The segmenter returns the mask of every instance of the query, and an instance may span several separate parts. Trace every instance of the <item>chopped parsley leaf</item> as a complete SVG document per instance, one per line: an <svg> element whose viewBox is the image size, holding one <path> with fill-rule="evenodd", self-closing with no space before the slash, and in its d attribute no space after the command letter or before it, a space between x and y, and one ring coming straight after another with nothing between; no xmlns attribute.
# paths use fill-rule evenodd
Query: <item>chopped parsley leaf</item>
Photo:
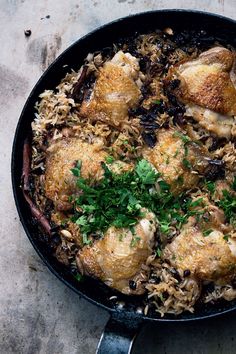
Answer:
<svg viewBox="0 0 236 354"><path fill-rule="evenodd" d="M192 200L189 204L189 207L192 208L199 206L203 204L203 198L201 198L203 197L199 198L196 200L192 202Z"/></svg>
<svg viewBox="0 0 236 354"><path fill-rule="evenodd" d="M206 181L205 184L206 187L210 193L211 194L213 194L215 191L215 186L216 188L215 183L216 182L210 181Z"/></svg>
<svg viewBox="0 0 236 354"><path fill-rule="evenodd" d="M190 162L190 161L185 158L182 160L182 162L185 168L190 169L192 168L192 166Z"/></svg>
<svg viewBox="0 0 236 354"><path fill-rule="evenodd" d="M177 157L179 153L179 149L178 148L173 156L175 159Z"/></svg>
<svg viewBox="0 0 236 354"><path fill-rule="evenodd" d="M225 214L227 221L231 223L232 225L236 225L236 198L234 194L229 192L228 190L223 190L223 198L219 201L216 204L221 208L222 208Z"/></svg>
<svg viewBox="0 0 236 354"><path fill-rule="evenodd" d="M83 276L79 273L78 272L75 276L74 274L74 278L78 281L79 281L79 282L83 280Z"/></svg>
<svg viewBox="0 0 236 354"><path fill-rule="evenodd" d="M209 230L204 230L203 233L204 238L205 237L209 236L209 234L214 230L210 229L207 229Z"/></svg>
<svg viewBox="0 0 236 354"><path fill-rule="evenodd" d="M115 160L113 156L107 156L105 159L106 163L108 164L112 164L114 161Z"/></svg>
<svg viewBox="0 0 236 354"><path fill-rule="evenodd" d="M133 235L132 243L133 247L140 239L135 235L135 227L141 218L145 218L145 213L144 209L151 211L156 215L161 233L166 234L170 232L172 222L177 222L176 227L180 228L182 224L187 222L189 216L194 215L199 218L203 212L191 208L202 204L202 198L199 198L193 202L190 198L186 198L183 194L175 197L171 192L170 185L161 179L161 175L155 170L149 162L145 160L140 160L132 171L125 171L118 174L111 171L106 163L101 163L104 172L103 178L95 183L90 179L86 179L81 176L81 162L78 161L77 166L71 170L77 179L76 184L78 189L82 192L74 195L70 198L74 206L74 212L70 220L79 226L83 239L84 244L90 244L92 241L92 237L101 237L109 227L113 226L119 229L126 228L130 229Z"/></svg>
<svg viewBox="0 0 236 354"><path fill-rule="evenodd" d="M81 172L81 168L82 164L81 161L77 161L77 162L74 168L71 169L71 173L72 172L74 176L79 177L80 177Z"/></svg>
<svg viewBox="0 0 236 354"><path fill-rule="evenodd" d="M182 141L184 144L185 144L191 140L188 136L180 133L181 132L175 131L177 132L174 132L173 136L175 137L179 137Z"/></svg>
<svg viewBox="0 0 236 354"><path fill-rule="evenodd" d="M134 236L131 241L130 245L131 247L135 247L141 239L140 237L136 236Z"/></svg>
<svg viewBox="0 0 236 354"><path fill-rule="evenodd" d="M135 171L142 182L144 184L154 184L156 181L158 176L159 176L152 166L148 161L143 159L144 160L139 161L137 165L136 166Z"/></svg>
<svg viewBox="0 0 236 354"><path fill-rule="evenodd" d="M234 180L231 187L232 187L233 190L236 191L236 177L235 175Z"/></svg>

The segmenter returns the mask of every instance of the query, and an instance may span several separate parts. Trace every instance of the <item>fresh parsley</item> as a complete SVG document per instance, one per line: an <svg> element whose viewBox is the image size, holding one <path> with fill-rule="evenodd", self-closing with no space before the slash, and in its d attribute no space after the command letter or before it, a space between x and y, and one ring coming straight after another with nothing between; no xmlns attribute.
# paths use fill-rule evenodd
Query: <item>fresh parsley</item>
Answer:
<svg viewBox="0 0 236 354"><path fill-rule="evenodd" d="M236 225L236 198L234 194L227 190L223 190L223 196L221 200L216 203L220 208L222 208L225 214L227 221L231 223L232 225Z"/></svg>
<svg viewBox="0 0 236 354"><path fill-rule="evenodd" d="M114 161L115 160L113 156L107 156L105 159L106 163L108 164L112 164Z"/></svg>
<svg viewBox="0 0 236 354"><path fill-rule="evenodd" d="M199 218L202 214L198 207L196 210L194 208L202 205L202 198L193 201L189 198L185 198L184 195L175 196L171 192L169 184L162 180L160 173L157 172L147 160L140 160L136 165L132 171L125 171L118 174L111 171L109 167L106 163L101 163L104 172L103 177L100 181L85 179L81 176L81 162L78 161L72 172L77 179L76 184L80 193L73 195L70 199L74 206L74 212L71 220L79 226L83 239L83 244L90 244L93 237L101 237L111 225L119 229L126 228L130 229L133 235L132 246L136 245L139 240L135 232L134 228L140 219L145 217L144 209L154 212L158 220L160 233L168 235L174 221L177 228L187 222L189 216L194 215Z"/></svg>
<svg viewBox="0 0 236 354"><path fill-rule="evenodd" d="M143 159L144 160L139 161L137 165L136 166L135 171L139 178L141 182L145 185L150 184L148 185L155 184L155 183L159 175L148 161Z"/></svg>
<svg viewBox="0 0 236 354"><path fill-rule="evenodd" d="M191 169L192 167L191 163L190 162L190 161L185 158L183 158L182 162L184 167L188 169Z"/></svg>
<svg viewBox="0 0 236 354"><path fill-rule="evenodd" d="M206 181L205 184L206 187L210 193L211 194L213 194L215 191L216 185L215 187L215 182L211 181Z"/></svg>
<svg viewBox="0 0 236 354"><path fill-rule="evenodd" d="M203 236L206 237L210 235L210 233L214 230L210 229L205 230L203 232Z"/></svg>
<svg viewBox="0 0 236 354"><path fill-rule="evenodd" d="M175 131L177 132L174 132L173 136L176 137L180 138L184 144L185 144L191 141L191 139L186 135L179 133L181 132Z"/></svg>

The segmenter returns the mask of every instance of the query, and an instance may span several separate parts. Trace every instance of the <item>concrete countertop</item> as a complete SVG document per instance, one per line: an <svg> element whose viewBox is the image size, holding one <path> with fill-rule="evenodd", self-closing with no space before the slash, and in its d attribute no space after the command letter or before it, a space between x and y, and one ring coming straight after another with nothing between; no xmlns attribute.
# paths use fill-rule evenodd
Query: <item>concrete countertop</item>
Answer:
<svg viewBox="0 0 236 354"><path fill-rule="evenodd" d="M0 230L0 265L1 269L0 286L0 354L93 354L108 317L107 312L81 299L51 274L37 255L28 240L22 228L13 200L10 177L10 156L14 132L22 107L33 86L46 68L63 50L80 37L100 25L120 17L133 13L155 9L168 8L187 8L204 10L222 14L236 19L236 0L170 0L163 1L147 0L69 0L65 1L47 0L0 0L0 139L1 143L0 158L1 163L0 176L0 199L1 207ZM134 350L135 354L153 354L157 353L178 354L182 353L195 354L225 354L236 353L236 318L232 316L211 321L176 325L145 326L138 338ZM27 39L24 34L25 29L31 29L32 35Z"/></svg>

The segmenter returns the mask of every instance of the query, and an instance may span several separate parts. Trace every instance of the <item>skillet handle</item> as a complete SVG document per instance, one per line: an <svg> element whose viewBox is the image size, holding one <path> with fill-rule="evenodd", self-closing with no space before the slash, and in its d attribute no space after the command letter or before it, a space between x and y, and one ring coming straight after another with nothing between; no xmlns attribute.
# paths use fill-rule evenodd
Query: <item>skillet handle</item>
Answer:
<svg viewBox="0 0 236 354"><path fill-rule="evenodd" d="M133 316L124 315L121 313L112 313L110 318L107 323L104 331L100 339L97 349L96 354L130 354L131 352L134 341L140 329L143 322L141 318L137 317L133 318Z"/></svg>

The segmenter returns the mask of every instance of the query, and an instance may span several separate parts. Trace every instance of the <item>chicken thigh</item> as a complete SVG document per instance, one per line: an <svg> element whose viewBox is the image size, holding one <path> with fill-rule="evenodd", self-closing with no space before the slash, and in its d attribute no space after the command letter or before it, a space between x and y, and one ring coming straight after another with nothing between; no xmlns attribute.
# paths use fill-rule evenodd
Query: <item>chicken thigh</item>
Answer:
<svg viewBox="0 0 236 354"><path fill-rule="evenodd" d="M145 272L141 266L146 263L147 257L151 255L154 242L154 234L156 230L156 220L154 214L146 211L146 215L138 223L134 228L135 232L133 233L128 229L117 229L111 226L105 233L103 238L97 241L91 246L86 246L79 251L77 255L77 264L81 272L92 277L98 278L104 282L109 286L125 294L142 294L145 290L143 283L145 282ZM130 280L136 285L130 287Z"/></svg>
<svg viewBox="0 0 236 354"><path fill-rule="evenodd" d="M89 100L85 100L82 104L80 113L85 116L95 120L99 119L105 121L109 124L116 126L119 126L128 115L128 110L135 107L138 104L141 93L140 88L141 81L139 79L139 67L138 60L130 54L119 51L110 61L106 62L100 70L94 89Z"/></svg>
<svg viewBox="0 0 236 354"><path fill-rule="evenodd" d="M65 139L62 139L52 144L48 150L46 163L45 182L45 195L54 202L55 207L59 210L67 210L71 208L71 204L68 200L69 196L76 192L76 177L72 174L71 170L79 160L82 162L81 167L81 176L84 178L92 178L95 180L99 180L103 175L103 170L100 162L104 162L107 155L102 149L102 144L99 142L93 144L89 144L76 138L69 138Z"/></svg>
<svg viewBox="0 0 236 354"><path fill-rule="evenodd" d="M182 102L186 104L187 111L187 115L191 116L198 121L201 126L207 130L214 133L220 137L230 138L232 136L236 136L235 120L236 112L236 57L235 53L223 47L215 47L200 54L197 59L180 64L174 71L175 75L179 78L181 82L180 86L176 90L176 95Z"/></svg>
<svg viewBox="0 0 236 354"><path fill-rule="evenodd" d="M189 189L197 184L199 177L198 173L196 171L200 173L206 168L207 162L204 155L205 151L202 151L201 147L196 144L192 143L185 145L183 140L189 138L172 129L160 129L157 134L157 143L154 148L144 148L143 153L143 157L149 161L161 174L163 178L171 187L172 192L176 194L180 193L181 191Z"/></svg>
<svg viewBox="0 0 236 354"><path fill-rule="evenodd" d="M236 240L225 235L226 230L224 212L217 207L209 203L205 205L206 214L201 223L194 217L190 217L187 224L184 225L179 235L170 243L166 246L163 252L163 257L169 260L173 266L180 270L190 270L191 274L201 280L206 281L213 281L219 284L225 284L231 280L236 274Z"/></svg>

